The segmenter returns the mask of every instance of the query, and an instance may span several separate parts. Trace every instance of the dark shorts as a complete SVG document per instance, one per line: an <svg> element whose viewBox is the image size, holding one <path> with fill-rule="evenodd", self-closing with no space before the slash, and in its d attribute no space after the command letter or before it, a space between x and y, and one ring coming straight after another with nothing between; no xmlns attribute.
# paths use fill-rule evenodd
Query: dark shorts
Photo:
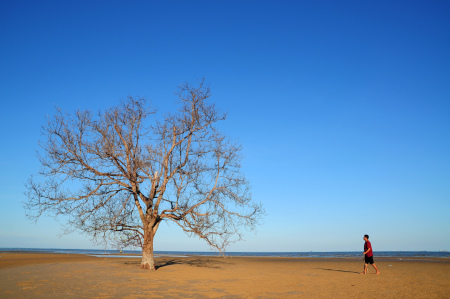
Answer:
<svg viewBox="0 0 450 299"><path fill-rule="evenodd" d="M373 256L369 257L365 256L365 264L372 264L374 263Z"/></svg>

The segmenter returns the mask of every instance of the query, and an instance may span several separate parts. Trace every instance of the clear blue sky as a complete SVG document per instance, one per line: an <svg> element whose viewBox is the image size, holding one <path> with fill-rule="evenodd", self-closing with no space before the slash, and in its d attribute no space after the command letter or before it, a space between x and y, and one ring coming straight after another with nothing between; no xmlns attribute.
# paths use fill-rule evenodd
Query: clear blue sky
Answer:
<svg viewBox="0 0 450 299"><path fill-rule="evenodd" d="M334 251L361 250L363 234L370 234L375 250L450 250L450 58L450 2L444 1L103 1L0 1L0 114L1 136L0 159L0 247L93 248L86 237L75 233L58 239L60 224L51 218L43 217L36 225L25 218L21 202L26 201L24 183L30 175L37 172L39 166L35 154L46 114L53 114L55 104L69 111L79 108L101 109L117 103L128 96L147 96L162 111L173 109L176 88L181 83L205 76L211 87L214 102L229 113L229 119L221 127L226 134L239 140L245 151L244 172L252 183L254 200L264 203L267 215L256 233L245 234L247 241L230 246L229 251ZM162 225L156 236L156 250L207 250L207 246L197 239L185 237L177 227Z"/></svg>

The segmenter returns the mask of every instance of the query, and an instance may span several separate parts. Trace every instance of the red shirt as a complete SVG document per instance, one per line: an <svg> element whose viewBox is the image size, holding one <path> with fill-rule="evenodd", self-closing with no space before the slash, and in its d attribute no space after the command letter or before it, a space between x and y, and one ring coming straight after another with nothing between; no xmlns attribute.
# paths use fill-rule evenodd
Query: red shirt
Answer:
<svg viewBox="0 0 450 299"><path fill-rule="evenodd" d="M365 257L366 256L367 257L372 257L373 255L373 251L370 241L366 241L364 245L364 252L366 252L370 247L370 251L366 253Z"/></svg>

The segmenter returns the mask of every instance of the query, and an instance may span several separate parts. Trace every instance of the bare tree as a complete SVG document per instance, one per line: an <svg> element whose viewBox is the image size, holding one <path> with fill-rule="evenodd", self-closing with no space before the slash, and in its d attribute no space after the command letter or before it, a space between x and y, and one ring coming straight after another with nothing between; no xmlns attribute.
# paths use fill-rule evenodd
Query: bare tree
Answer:
<svg viewBox="0 0 450 299"><path fill-rule="evenodd" d="M156 119L156 111L150 107L146 100L130 98L120 105L96 114L86 109L70 115L58 109L43 127L44 140L40 145L42 149L38 154L42 168L37 177L32 176L26 184L28 201L24 203L29 216L36 220L44 213L54 216L67 215L67 232L77 229L89 234L95 240L113 240L121 247L134 246L141 247L143 252L141 268L154 270L153 243L158 227L162 221L170 221L176 224L189 235L199 237L221 252L230 243L241 239L241 226L253 229L263 212L262 206L252 201L248 182L241 172L241 147L222 135L214 125L219 121L224 120L227 116L207 101L211 93L202 80L197 87L186 84L179 87L179 108L177 113L164 116L160 121Z"/></svg>

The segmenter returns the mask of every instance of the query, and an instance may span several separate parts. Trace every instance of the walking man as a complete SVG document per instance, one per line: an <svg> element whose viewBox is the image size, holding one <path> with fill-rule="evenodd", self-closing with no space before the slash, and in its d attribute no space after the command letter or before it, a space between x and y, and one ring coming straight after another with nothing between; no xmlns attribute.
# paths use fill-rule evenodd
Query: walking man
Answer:
<svg viewBox="0 0 450 299"><path fill-rule="evenodd" d="M366 274L367 272L368 264L371 264L374 268L376 270L376 274L380 274L380 273L373 259L373 253L372 246L369 240L369 236L367 235L368 234L364 235L365 244L364 245L364 254L363 252L365 262L364 271L361 273L359 274Z"/></svg>

